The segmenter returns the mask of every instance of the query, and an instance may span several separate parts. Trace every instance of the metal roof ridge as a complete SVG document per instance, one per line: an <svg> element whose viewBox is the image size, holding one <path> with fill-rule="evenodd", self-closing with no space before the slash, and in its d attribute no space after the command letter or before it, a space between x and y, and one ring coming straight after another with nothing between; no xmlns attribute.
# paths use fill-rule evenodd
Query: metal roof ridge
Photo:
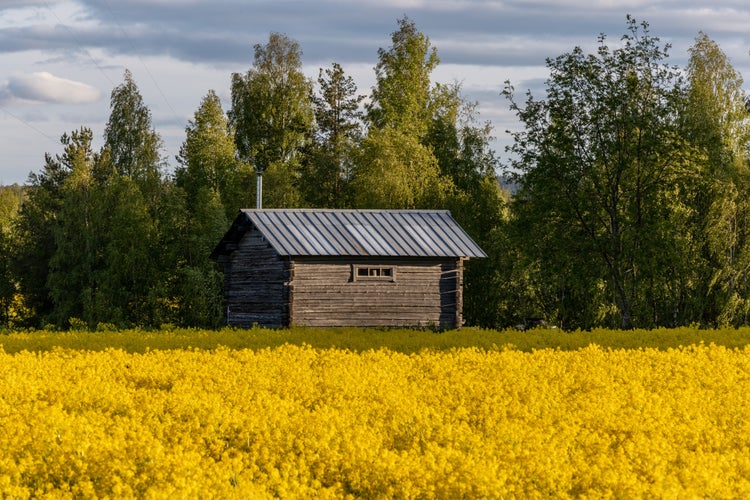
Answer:
<svg viewBox="0 0 750 500"><path fill-rule="evenodd" d="M337 212L364 213L447 213L451 212L447 209L340 209L318 208L272 208L268 209L264 208L261 209L249 208L240 209L241 212L248 213L271 212L328 212L332 213Z"/></svg>

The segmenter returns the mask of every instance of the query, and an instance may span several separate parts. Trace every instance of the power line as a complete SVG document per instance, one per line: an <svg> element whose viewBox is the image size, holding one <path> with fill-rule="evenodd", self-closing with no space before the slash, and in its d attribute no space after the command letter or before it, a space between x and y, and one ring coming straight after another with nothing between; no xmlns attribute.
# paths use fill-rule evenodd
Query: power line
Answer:
<svg viewBox="0 0 750 500"><path fill-rule="evenodd" d="M116 86L115 82L111 79L87 49L83 45L80 40L70 27L64 23L54 11L46 0L42 0L44 4L48 10L58 21L62 27L66 29L80 49L85 53L97 68L112 85L112 86Z"/></svg>
<svg viewBox="0 0 750 500"><path fill-rule="evenodd" d="M110 6L107 0L101 0L109 12L113 20L118 26L130 45L132 50L143 66L147 74L162 97L167 106L178 120L182 119L180 117L171 105L165 94L146 64L138 52L131 38L125 30Z"/></svg>
<svg viewBox="0 0 750 500"><path fill-rule="evenodd" d="M18 116L12 113L5 108L0 105L0 110L1 110L11 117L15 119L34 131L59 145L59 140L49 135L38 128L32 125Z"/></svg>

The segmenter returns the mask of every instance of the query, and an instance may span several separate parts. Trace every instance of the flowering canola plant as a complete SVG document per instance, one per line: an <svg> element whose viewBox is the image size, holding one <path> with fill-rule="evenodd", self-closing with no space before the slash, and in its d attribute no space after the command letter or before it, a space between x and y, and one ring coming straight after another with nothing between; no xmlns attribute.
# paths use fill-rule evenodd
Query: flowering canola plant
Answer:
<svg viewBox="0 0 750 500"><path fill-rule="evenodd" d="M750 491L750 350L701 345L672 349L615 350L592 346L573 351L465 348L404 354L385 349L359 352L286 345L262 349L178 349L128 353L119 349L92 351L65 349L0 355L0 492L3 497L220 498L384 498L749 497Z"/></svg>

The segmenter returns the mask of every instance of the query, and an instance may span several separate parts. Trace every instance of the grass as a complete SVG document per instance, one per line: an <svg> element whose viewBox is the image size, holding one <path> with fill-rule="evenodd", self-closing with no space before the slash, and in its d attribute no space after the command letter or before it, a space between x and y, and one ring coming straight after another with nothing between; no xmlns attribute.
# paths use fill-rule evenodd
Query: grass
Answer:
<svg viewBox="0 0 750 500"><path fill-rule="evenodd" d="M28 331L6 331L0 338L0 344L6 353L48 351L56 348L98 351L109 349L121 349L127 352L145 352L149 350L192 349L210 350L222 346L232 349L261 349L277 347L286 344L300 345L304 344L323 349L336 348L359 352L374 349L387 349L409 354L426 350L445 350L470 347L487 350L511 348L527 352L548 348L566 350L576 350L593 344L612 349L658 348L663 350L702 343L720 345L731 348L743 348L750 343L750 327L705 330L697 327L630 331L602 329L568 332L552 329L535 329L526 331L468 328L440 332L415 329L335 328L245 329L226 328L217 330L184 329L165 327L157 330L134 329L98 332L78 331L61 332L44 330Z"/></svg>

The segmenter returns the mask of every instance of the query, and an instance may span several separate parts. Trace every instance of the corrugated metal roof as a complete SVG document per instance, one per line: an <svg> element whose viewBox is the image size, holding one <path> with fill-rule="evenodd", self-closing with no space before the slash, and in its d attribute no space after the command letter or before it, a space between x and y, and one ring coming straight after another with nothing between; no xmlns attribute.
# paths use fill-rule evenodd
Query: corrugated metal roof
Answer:
<svg viewBox="0 0 750 500"><path fill-rule="evenodd" d="M402 210L338 210L316 209L280 209L258 210L245 209L241 212L230 230L213 253L212 257L227 253L226 244L237 241L238 236L230 234L244 224L251 223L281 256L373 256L406 257L486 257L486 255L452 217L448 211Z"/></svg>

